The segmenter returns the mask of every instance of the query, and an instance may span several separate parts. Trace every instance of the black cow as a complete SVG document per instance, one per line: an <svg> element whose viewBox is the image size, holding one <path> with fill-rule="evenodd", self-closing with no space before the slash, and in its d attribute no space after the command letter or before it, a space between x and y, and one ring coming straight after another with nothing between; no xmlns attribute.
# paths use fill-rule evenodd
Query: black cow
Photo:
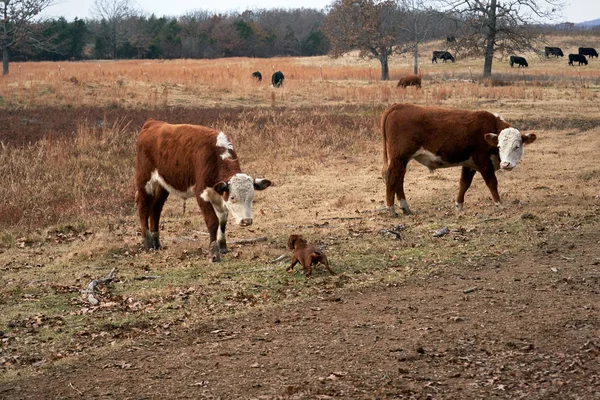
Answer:
<svg viewBox="0 0 600 400"><path fill-rule="evenodd" d="M587 66L588 62L584 55L580 54L569 54L569 60L568 65L574 66L573 65L574 62L578 62L580 66L582 63Z"/></svg>
<svg viewBox="0 0 600 400"><path fill-rule="evenodd" d="M278 72L273 73L272 78L272 86L275 87L280 87L283 85L284 77L283 73L280 71L276 71Z"/></svg>
<svg viewBox="0 0 600 400"><path fill-rule="evenodd" d="M524 57L516 56L511 56L510 59L510 63L511 69L515 63L516 64L520 67L528 67L528 64L525 58Z"/></svg>
<svg viewBox="0 0 600 400"><path fill-rule="evenodd" d="M561 57L565 56L564 55L562 51L559 47L545 47L545 56L548 57L551 55L555 56L557 59L559 56Z"/></svg>
<svg viewBox="0 0 600 400"><path fill-rule="evenodd" d="M256 71L252 73L252 77L256 79L257 82L261 82L262 80L262 74L258 71Z"/></svg>
<svg viewBox="0 0 600 400"><path fill-rule="evenodd" d="M448 60L450 60L455 63L455 58L447 51L433 51L432 56L432 63L435 62L437 63L437 58L442 59L444 63Z"/></svg>
<svg viewBox="0 0 600 400"><path fill-rule="evenodd" d="M591 58L595 57L598 58L598 54L596 50L593 48L579 47L578 52L579 55L588 56Z"/></svg>

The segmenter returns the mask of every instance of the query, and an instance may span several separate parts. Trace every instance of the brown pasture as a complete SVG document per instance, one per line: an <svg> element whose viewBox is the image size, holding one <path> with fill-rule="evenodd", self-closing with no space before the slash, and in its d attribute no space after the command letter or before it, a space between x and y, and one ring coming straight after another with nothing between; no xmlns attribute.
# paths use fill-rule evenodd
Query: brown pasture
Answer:
<svg viewBox="0 0 600 400"><path fill-rule="evenodd" d="M411 72L409 58L398 57L391 62L392 80L380 83L378 64L348 55L340 59L317 58L244 59L11 64L11 76L0 79L0 398L254 398L258 399L399 398L595 398L600 380L600 266L600 168L596 159L600 150L600 62L594 60L585 68L568 67L566 61L528 55L528 70L510 69L507 60L496 60L497 77L487 84L476 83L483 60L457 58L457 63L422 65L423 89L396 90L397 78ZM147 117L212 126L229 134L248 174L270 178L276 185L256 195L252 228L228 227L231 251L220 264L208 263L205 227L194 203L168 199L162 223L163 251L143 252L134 205L133 178L135 136ZM498 112L523 131L538 134L516 170L497 174L504 208L496 209L480 177L476 177L459 215L453 209L460 169L439 170L432 174L418 164L410 163L405 188L415 215L391 218L379 211L384 199L379 118L384 108L395 101ZM316 268L313 279L285 271L291 256L285 241L294 232L325 248L335 276ZM115 280L98 288L99 306L91 306L81 292L92 280L104 277L115 267ZM251 78L256 69L266 78L276 69L286 75L284 87L276 90ZM263 243L233 244L234 240L268 237ZM423 60L440 43L431 43L423 49ZM433 232L448 226L448 235L434 238Z"/></svg>

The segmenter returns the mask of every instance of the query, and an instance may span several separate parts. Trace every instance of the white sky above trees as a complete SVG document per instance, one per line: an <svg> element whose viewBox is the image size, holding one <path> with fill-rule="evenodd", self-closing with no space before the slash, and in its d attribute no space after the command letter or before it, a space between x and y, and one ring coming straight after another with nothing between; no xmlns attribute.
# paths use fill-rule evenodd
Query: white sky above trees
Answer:
<svg viewBox="0 0 600 400"><path fill-rule="evenodd" d="M323 9L333 1L323 0L226 0L221 2L217 1L195 0L137 0L137 6L149 15L153 13L159 16L180 16L190 11L198 10L221 11L244 11L248 9L297 8L306 8ZM564 0L567 4L561 15L557 15L558 22L581 22L600 18L600 0ZM95 0L59 0L57 4L44 11L42 17L58 17L63 16L69 20L73 20L76 17L83 19L91 17L90 10Z"/></svg>

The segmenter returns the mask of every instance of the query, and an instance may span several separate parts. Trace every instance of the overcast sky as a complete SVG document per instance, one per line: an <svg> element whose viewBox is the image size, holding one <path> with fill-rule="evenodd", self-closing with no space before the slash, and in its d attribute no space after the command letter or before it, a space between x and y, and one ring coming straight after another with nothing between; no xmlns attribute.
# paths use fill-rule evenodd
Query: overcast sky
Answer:
<svg viewBox="0 0 600 400"><path fill-rule="evenodd" d="M292 8L307 8L322 9L331 3L331 0L289 0L285 1L269 0L229 0L217 1L195 0L136 0L139 7L148 14L154 13L158 16L180 16L190 11L196 10L225 11L243 11L249 9ZM95 0L57 0L58 4L47 9L44 13L43 17L56 17L63 16L69 20L76 18L91 18L90 9ZM561 21L581 22L600 18L600 0L566 0L569 4L565 7Z"/></svg>

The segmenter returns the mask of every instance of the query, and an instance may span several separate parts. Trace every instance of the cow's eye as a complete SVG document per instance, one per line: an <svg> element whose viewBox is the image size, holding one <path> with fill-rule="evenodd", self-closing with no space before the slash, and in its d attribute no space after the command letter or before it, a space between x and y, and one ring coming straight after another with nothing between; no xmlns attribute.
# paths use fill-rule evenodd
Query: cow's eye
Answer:
<svg viewBox="0 0 600 400"><path fill-rule="evenodd" d="M520 146L518 145L516 145L515 148L515 150L518 150Z"/></svg>
<svg viewBox="0 0 600 400"><path fill-rule="evenodd" d="M232 197L229 198L230 203L235 203L237 202L237 198L232 196Z"/></svg>

